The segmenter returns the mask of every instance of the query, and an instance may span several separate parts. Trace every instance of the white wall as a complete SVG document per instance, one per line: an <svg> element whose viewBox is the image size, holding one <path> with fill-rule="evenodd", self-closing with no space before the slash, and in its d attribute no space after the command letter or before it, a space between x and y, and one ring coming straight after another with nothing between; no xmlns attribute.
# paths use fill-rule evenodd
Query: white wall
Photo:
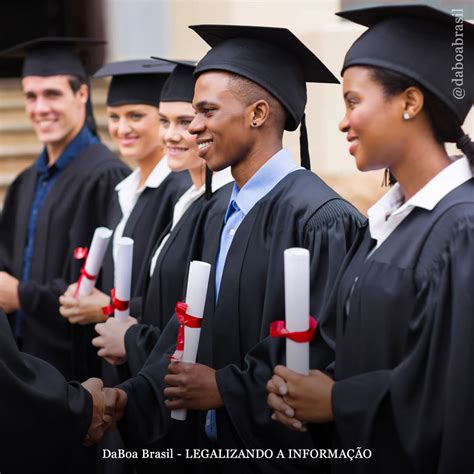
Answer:
<svg viewBox="0 0 474 474"><path fill-rule="evenodd" d="M169 0L105 0L105 12L106 32L108 40L108 61L142 58L146 58L152 55L168 55L171 41L170 33Z"/></svg>

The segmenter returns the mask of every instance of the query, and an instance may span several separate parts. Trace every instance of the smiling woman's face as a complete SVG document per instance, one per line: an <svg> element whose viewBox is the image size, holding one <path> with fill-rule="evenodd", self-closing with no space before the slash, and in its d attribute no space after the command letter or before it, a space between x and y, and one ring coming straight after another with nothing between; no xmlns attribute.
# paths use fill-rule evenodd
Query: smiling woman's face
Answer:
<svg viewBox="0 0 474 474"><path fill-rule="evenodd" d="M150 156L156 152L157 148L163 148L163 143L159 134L159 128L160 126L158 108L151 105L141 104L126 104L118 106L108 107L108 129L112 139L116 142L123 157L130 158L139 161Z"/></svg>
<svg viewBox="0 0 474 474"><path fill-rule="evenodd" d="M388 97L380 84L374 80L369 69L358 66L347 68L343 76L343 91L346 108L346 113L339 125L340 130L347 134L347 139L350 143L349 153L355 157L358 170L365 171L391 167L400 156L403 145L405 131L403 120L404 103L401 94Z"/></svg>
<svg viewBox="0 0 474 474"><path fill-rule="evenodd" d="M168 165L174 171L182 171L202 167L203 161L198 154L198 148L195 137L188 132L188 128L195 115L194 109L190 103L186 102L161 102L159 111L160 119L160 135L166 146L166 151L168 158Z"/></svg>

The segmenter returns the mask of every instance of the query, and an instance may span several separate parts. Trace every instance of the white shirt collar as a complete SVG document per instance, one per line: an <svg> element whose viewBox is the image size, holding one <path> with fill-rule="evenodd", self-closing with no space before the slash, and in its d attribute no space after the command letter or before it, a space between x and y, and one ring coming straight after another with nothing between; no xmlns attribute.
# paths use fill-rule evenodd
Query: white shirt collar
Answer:
<svg viewBox="0 0 474 474"><path fill-rule="evenodd" d="M431 211L450 192L465 182L472 178L473 174L467 157L461 157L454 161L434 177L422 188L407 201L403 203L404 196L398 183L393 186L389 191L368 210L369 224L371 237L377 241L377 248L410 213L416 207L422 208Z"/></svg>
<svg viewBox="0 0 474 474"><path fill-rule="evenodd" d="M192 204L195 201L205 193L205 184L198 189L196 189L193 184L179 199L175 205L173 213L173 219L170 231L162 240L159 246L153 255L150 266L150 277L152 276L155 269L158 258L163 248L169 237L171 232ZM213 193L228 183L234 181L230 171L230 166L218 172L213 173L212 182Z"/></svg>
<svg viewBox="0 0 474 474"><path fill-rule="evenodd" d="M165 155L154 168L146 180L142 188L138 190L138 185L140 181L140 169L136 168L129 176L116 185L115 190L120 191L125 188L130 191L134 191L141 192L145 187L153 188L157 188L166 178L172 171L168 165L168 157Z"/></svg>
<svg viewBox="0 0 474 474"><path fill-rule="evenodd" d="M234 179L231 173L231 169L232 168L228 167L220 171L213 173L212 182L212 191L215 192L227 184L233 181L234 181Z"/></svg>
<svg viewBox="0 0 474 474"><path fill-rule="evenodd" d="M410 206L423 208L430 211L449 193L472 177L472 171L468 159L464 156L454 161L434 177L421 189L406 202L403 206Z"/></svg>
<svg viewBox="0 0 474 474"><path fill-rule="evenodd" d="M212 178L212 191L213 193L234 180L229 167L217 172L214 172ZM205 184L198 189L196 189L193 184L179 199L178 202L186 202L190 200L195 200L204 194L205 190Z"/></svg>
<svg viewBox="0 0 474 474"><path fill-rule="evenodd" d="M176 209L180 209L180 205L185 205L186 203L195 201L205 193L205 184L198 189L197 190L193 184L179 199L175 208L175 213L173 213L179 217L173 216L173 228L176 222L180 219L181 215L178 213L176 213ZM212 178L212 192L215 192L227 184L234 180L232 175L230 171L230 167L228 167L218 172L214 172Z"/></svg>

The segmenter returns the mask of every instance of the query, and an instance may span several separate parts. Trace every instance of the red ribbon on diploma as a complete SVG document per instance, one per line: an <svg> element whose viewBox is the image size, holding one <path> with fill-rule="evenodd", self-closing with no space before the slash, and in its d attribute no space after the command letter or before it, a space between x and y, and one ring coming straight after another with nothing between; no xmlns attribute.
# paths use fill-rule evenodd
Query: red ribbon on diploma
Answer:
<svg viewBox="0 0 474 474"><path fill-rule="evenodd" d="M317 322L313 316L309 316L309 328L307 331L297 332L290 332L286 329L285 325L285 321L275 321L270 324L270 336L274 338L287 338L299 343L310 342L313 340L315 335L317 326Z"/></svg>
<svg viewBox="0 0 474 474"><path fill-rule="evenodd" d="M180 361L182 358L184 350L185 334L185 327L194 328L200 328L202 324L202 318L200 318L187 314L187 310L188 306L186 303L177 301L175 308L176 316L180 324L178 331L176 347L175 352L170 356L170 360L176 361Z"/></svg>
<svg viewBox="0 0 474 474"><path fill-rule="evenodd" d="M111 294L112 300L111 304L106 306L102 307L102 310L103 314L108 316L112 314L115 310L124 311L129 308L129 301L119 300L121 299L116 298L115 292L115 288L111 289Z"/></svg>
<svg viewBox="0 0 474 474"><path fill-rule="evenodd" d="M85 262L80 270L80 274L74 294L74 298L77 298L81 284L83 278L86 278L90 280L95 281L97 277L88 273L85 269ZM76 247L74 251L74 259L79 260L85 259L88 254L88 247Z"/></svg>

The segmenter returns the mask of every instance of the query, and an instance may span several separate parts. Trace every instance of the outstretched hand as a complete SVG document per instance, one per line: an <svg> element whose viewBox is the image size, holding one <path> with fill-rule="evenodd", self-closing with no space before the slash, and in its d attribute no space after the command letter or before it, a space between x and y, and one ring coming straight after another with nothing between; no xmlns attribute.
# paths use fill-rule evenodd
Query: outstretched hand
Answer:
<svg viewBox="0 0 474 474"><path fill-rule="evenodd" d="M102 380L95 378L90 378L81 384L90 394L92 398L92 419L87 433L83 441L84 446L90 446L100 441L106 432L115 430L117 422L122 418L128 399L126 392L117 388L104 388Z"/></svg>

